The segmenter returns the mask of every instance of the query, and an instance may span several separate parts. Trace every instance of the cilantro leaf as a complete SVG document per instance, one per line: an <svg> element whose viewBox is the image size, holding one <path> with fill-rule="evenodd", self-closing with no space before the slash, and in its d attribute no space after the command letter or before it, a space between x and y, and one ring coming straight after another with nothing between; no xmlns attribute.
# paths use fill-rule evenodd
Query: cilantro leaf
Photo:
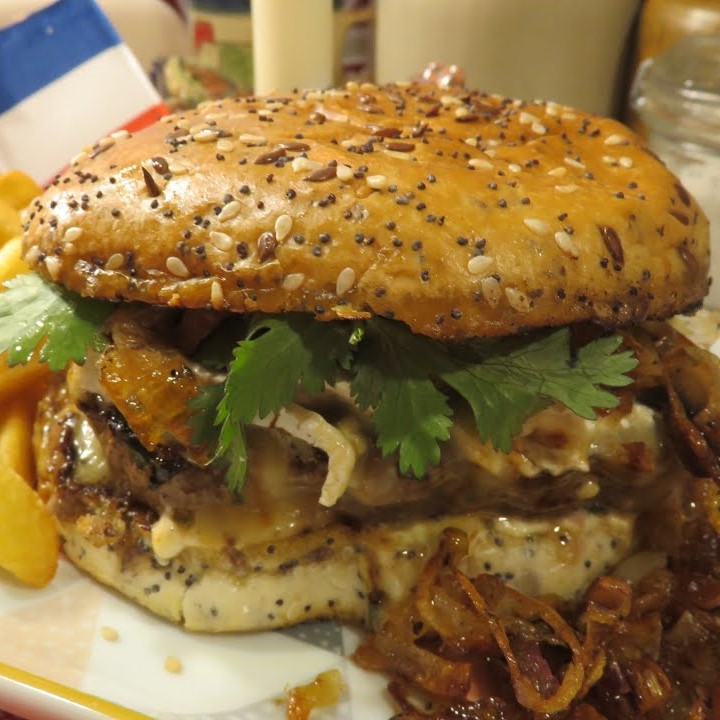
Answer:
<svg viewBox="0 0 720 720"><path fill-rule="evenodd" d="M322 323L308 315L291 314L281 318L261 316L252 326L247 339L240 341L234 350L222 396L217 406L216 424L220 425L219 442L215 458L229 459L228 484L234 492L241 492L245 479L247 467L247 451L243 427L257 417L261 419L292 403L299 389L311 393L323 391L325 384L335 382L347 357L352 326L342 322Z"/></svg>
<svg viewBox="0 0 720 720"><path fill-rule="evenodd" d="M48 364L53 371L63 370L71 360L82 365L85 359L88 345L100 350L103 342L98 330L115 306L111 303L82 297L58 285L46 282L34 273L15 276L5 283L6 290L0 296L0 352L8 351L7 360L9 365L26 364L41 344L39 360Z"/></svg>
<svg viewBox="0 0 720 720"><path fill-rule="evenodd" d="M215 370L222 370L226 368L235 345L247 335L248 320L242 315L235 315L224 320L203 340L193 354L192 359L205 367Z"/></svg>
<svg viewBox="0 0 720 720"><path fill-rule="evenodd" d="M596 409L617 407L618 397L602 387L621 387L633 382L626 374L638 364L630 352L616 353L621 341L619 337L600 338L579 349L574 360L571 351L569 329L563 328L547 334L536 336L527 343L506 353L491 352L477 361L458 362L454 368L441 373L441 377L468 402L474 414L478 431L482 439L490 440L496 448L509 453L514 438L520 431L524 422L545 405L552 401L561 403L583 418L596 419Z"/></svg>
<svg viewBox="0 0 720 720"><path fill-rule="evenodd" d="M452 421L452 398L469 403L481 438L508 453L514 439L528 418L554 401L561 403L583 418L595 419L597 409L617 406L618 398L606 388L621 387L633 382L627 375L638 363L630 352L619 352L620 337L602 337L573 352L568 328L505 339L446 343L413 333L403 324L377 318L359 324L340 321L320 322L308 315L290 314L282 316L258 316L233 352L225 385L204 389L193 405L206 417L195 420L198 437L217 441L216 459L228 463L228 485L238 493L242 490L247 469L245 426L292 403L299 392L318 393L341 376L349 378L352 395L361 409L370 410L378 447L385 456L397 452L400 471L421 477L440 460L441 442L449 438Z"/></svg>
<svg viewBox="0 0 720 720"><path fill-rule="evenodd" d="M224 393L224 384L220 384L200 386L197 395L190 399L189 404L191 411L189 422L193 431L192 442L198 445L206 445L210 447L217 447L220 437L220 433L216 423L217 409Z"/></svg>
<svg viewBox="0 0 720 720"><path fill-rule="evenodd" d="M378 434L377 443L385 457L398 449L400 470L404 473L411 472L418 477L424 475L430 465L437 464L440 458L439 441L448 439L451 413L447 398L435 385L429 375L444 362L444 353L428 338L412 334L405 326L380 319L367 322L365 335L355 356L354 367L355 375L351 383L351 391L362 409L373 408L372 422Z"/></svg>

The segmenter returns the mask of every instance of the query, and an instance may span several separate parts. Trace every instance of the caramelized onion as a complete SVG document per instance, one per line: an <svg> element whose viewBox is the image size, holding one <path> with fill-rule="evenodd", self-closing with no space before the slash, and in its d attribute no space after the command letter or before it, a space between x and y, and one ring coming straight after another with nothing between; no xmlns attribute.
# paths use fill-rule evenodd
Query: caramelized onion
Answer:
<svg viewBox="0 0 720 720"><path fill-rule="evenodd" d="M720 618L717 610L720 594L720 537L706 517L705 506L697 498L715 497L707 488L708 480L696 480L689 489L681 544L670 556L668 568L654 569L634 585L615 577L601 577L592 583L580 601L566 604L550 598L532 598L507 587L499 578L485 574L470 579L457 568L467 547L463 533L448 528L436 554L430 559L413 596L390 611L385 625L359 648L354 657L361 666L384 671L392 677L389 690L400 712L397 720L537 720L540 716L557 720L663 720L667 719L720 720Z"/></svg>
<svg viewBox="0 0 720 720"><path fill-rule="evenodd" d="M307 720L312 710L318 708L332 707L339 701L344 689L342 678L338 670L332 669L317 675L313 681L305 685L294 687L288 693L286 713L287 720Z"/></svg>

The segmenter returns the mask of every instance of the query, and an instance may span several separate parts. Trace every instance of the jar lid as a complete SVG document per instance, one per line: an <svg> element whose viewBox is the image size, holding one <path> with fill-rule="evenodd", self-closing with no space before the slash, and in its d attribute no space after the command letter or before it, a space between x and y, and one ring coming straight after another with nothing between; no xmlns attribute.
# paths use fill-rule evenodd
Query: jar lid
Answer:
<svg viewBox="0 0 720 720"><path fill-rule="evenodd" d="M720 146L720 35L690 35L679 40L655 58L647 59L640 67L631 91L631 104L647 126L665 134L716 146Z"/></svg>

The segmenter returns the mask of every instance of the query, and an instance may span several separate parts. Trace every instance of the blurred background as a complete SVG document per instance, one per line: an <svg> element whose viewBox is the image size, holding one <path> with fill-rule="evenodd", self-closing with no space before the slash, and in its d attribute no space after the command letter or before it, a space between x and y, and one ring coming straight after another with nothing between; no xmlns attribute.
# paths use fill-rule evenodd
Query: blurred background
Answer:
<svg viewBox="0 0 720 720"><path fill-rule="evenodd" d="M470 87L517 97L551 99L598 113L617 116L646 130L642 115L651 109L637 97L636 79L644 63L650 63L684 38L720 33L720 0L448 0L236 0L97 0L171 105L191 105L209 97L274 89L286 91L304 79L324 79L327 84L371 80L382 82L415 78L431 63L442 66L432 79L464 82ZM692 42L680 45L662 82L683 85L695 82L694 73L703 75L698 81L708 84L715 58L709 45L698 48ZM0 28L51 2L46 0L1 0ZM658 90L646 76L640 93ZM262 58L253 67L253 44Z"/></svg>
<svg viewBox="0 0 720 720"><path fill-rule="evenodd" d="M170 108L191 107L201 101L229 95L271 91L286 92L295 87L322 87L347 82L408 80L420 77L442 84L456 84L526 99L550 99L622 120L638 131L698 199L720 234L720 0L252 0L97 0ZM45 0L0 0L0 28L49 3ZM720 282L716 290L720 304Z"/></svg>

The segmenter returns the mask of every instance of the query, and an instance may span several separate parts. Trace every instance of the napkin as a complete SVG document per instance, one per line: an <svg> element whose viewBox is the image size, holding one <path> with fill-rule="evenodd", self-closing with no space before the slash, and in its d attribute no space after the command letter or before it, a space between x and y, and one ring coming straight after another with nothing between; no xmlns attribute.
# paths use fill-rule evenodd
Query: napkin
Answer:
<svg viewBox="0 0 720 720"><path fill-rule="evenodd" d="M105 136L123 130L131 132L150 123L166 113L167 109L139 63L95 0L61 0L0 31L0 171L15 168L24 170L42 184L66 166L72 157Z"/></svg>

